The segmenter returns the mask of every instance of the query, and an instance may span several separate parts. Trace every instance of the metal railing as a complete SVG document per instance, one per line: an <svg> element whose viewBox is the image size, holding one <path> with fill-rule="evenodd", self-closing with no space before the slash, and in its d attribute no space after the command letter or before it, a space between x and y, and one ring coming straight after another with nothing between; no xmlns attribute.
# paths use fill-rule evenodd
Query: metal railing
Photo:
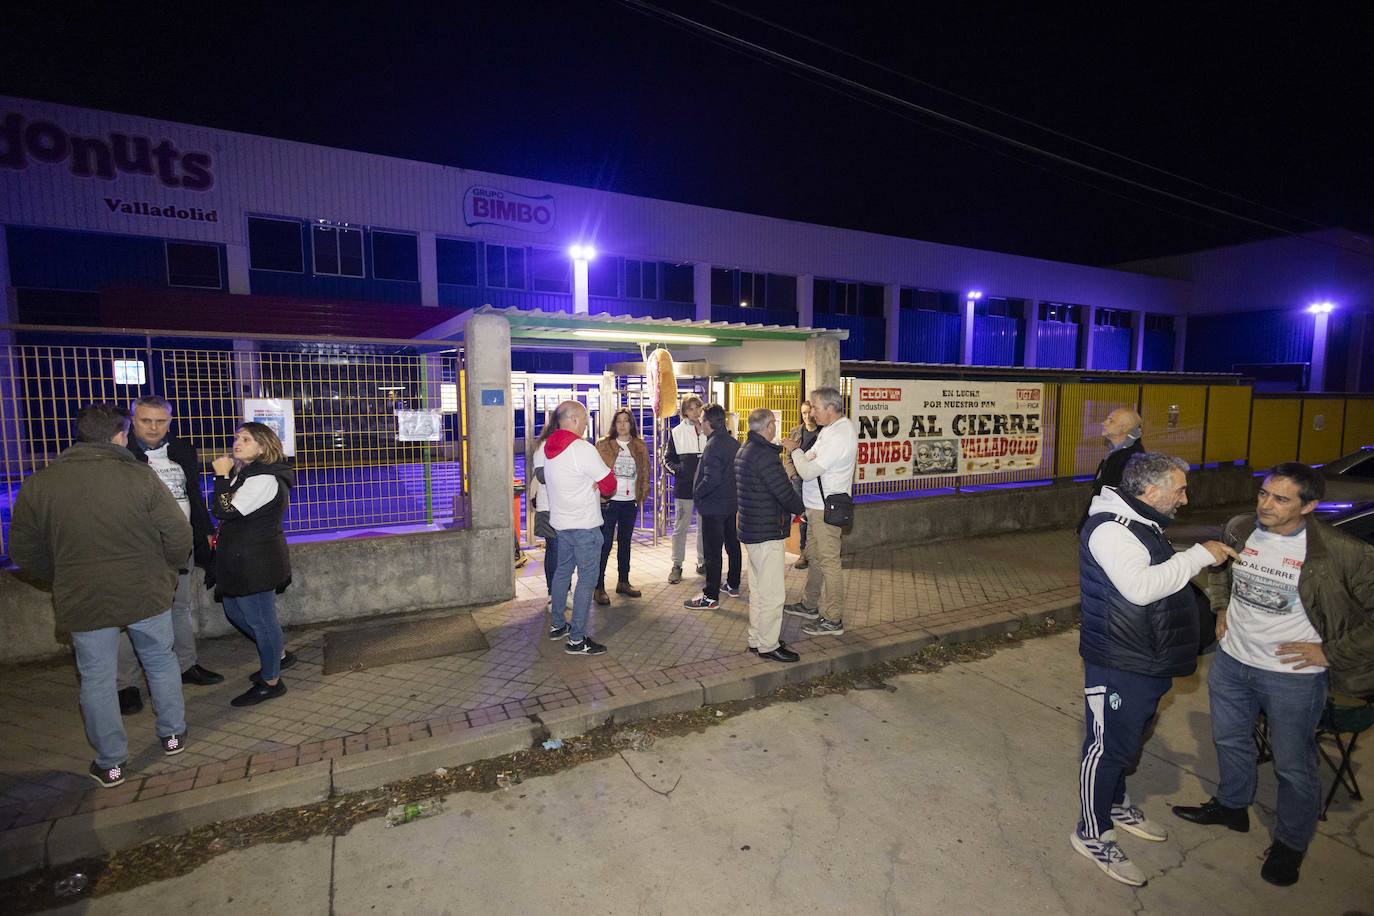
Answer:
<svg viewBox="0 0 1374 916"><path fill-rule="evenodd" d="M55 460L74 439L74 417L83 405L105 401L128 405L142 395L160 394L173 404L173 433L197 446L202 464L202 494L210 492L210 461L229 450L235 429L245 418L244 399L272 399L289 405L294 422L294 464L297 478L284 526L290 534L419 525L463 526L467 518L462 469L464 437L461 348L356 341L285 341L278 339L193 340L171 335L123 340L111 333L85 346L66 343L78 337L66 330L58 343L33 342L38 335L21 334L18 342L0 345L0 469L5 487L0 506L0 550L7 544L10 508L24 478ZM398 411L439 411L434 441L399 441Z"/></svg>

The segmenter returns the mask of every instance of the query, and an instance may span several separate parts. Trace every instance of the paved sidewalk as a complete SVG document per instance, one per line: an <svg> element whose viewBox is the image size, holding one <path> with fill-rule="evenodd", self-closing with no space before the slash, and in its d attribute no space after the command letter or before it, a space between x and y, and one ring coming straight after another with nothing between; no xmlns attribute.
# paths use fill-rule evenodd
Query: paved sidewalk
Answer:
<svg viewBox="0 0 1374 916"><path fill-rule="evenodd" d="M607 655L590 659L570 657L546 637L545 595L540 553L518 574L515 600L472 612L490 645L490 650L325 676L321 668L325 627L287 632L287 644L300 656L300 665L284 674L289 694L251 709L233 709L227 701L245 689L258 661L250 642L237 637L201 641L201 662L227 676L216 688L187 687L188 751L165 759L156 745L151 709L126 719L131 751L126 785L101 791L85 774L92 758L79 715L75 667L67 661L8 669L0 688L0 846L9 832L66 816L112 808L386 747L608 698L623 699L654 688L734 672L744 679L754 672L781 667L746 653L747 592L711 612L688 611L681 603L699 592L701 581L688 566L683 584L668 586L669 543L635 542L632 581L644 591L641 599L614 598L610 607L594 607L590 633L610 647ZM1047 611L1077 602L1076 542L1070 532L1050 531L875 551L846 560L846 635L812 640L800 634L801 620L785 617L784 639L804 656L832 647L1018 613ZM798 596L806 572L791 570L789 555L788 596Z"/></svg>

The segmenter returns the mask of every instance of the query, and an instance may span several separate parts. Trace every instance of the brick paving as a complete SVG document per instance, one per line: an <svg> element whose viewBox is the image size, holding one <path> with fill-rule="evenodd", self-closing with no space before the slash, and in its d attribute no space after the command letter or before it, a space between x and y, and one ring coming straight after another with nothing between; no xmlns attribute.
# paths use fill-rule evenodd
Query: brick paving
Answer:
<svg viewBox="0 0 1374 916"><path fill-rule="evenodd" d="M131 743L126 785L102 791L85 774L93 755L82 730L74 665L67 661L8 668L0 689L0 831L262 774L673 683L772 663L746 653L748 567L743 595L710 612L688 611L681 602L698 594L701 581L688 565L683 583L668 586L669 544L636 539L631 580L644 592L640 600L615 596L610 607L593 607L590 632L610 650L592 659L570 657L546 637L545 594L540 552L517 574L515 599L471 612L491 647L483 651L324 676L321 669L325 626L288 631L286 640L301 662L284 674L289 694L251 709L234 709L227 701L245 689L259 662L250 642L236 636L200 642L201 663L226 675L223 685L185 688L189 736L187 751L173 758L162 757L154 735L152 707L124 720ZM1068 532L1048 531L873 551L845 559L845 636L810 640L799 632L802 621L786 616L782 638L803 655L819 647L907 633L1005 612L1035 613L1077 600L1076 539ZM791 569L789 556L788 595L795 600L807 573Z"/></svg>

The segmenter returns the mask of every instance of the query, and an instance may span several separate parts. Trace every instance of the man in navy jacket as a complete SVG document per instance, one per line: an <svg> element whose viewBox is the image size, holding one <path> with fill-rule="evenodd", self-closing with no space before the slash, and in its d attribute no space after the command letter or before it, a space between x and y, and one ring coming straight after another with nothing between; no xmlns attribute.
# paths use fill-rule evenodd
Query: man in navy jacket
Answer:
<svg viewBox="0 0 1374 916"><path fill-rule="evenodd" d="M1125 775L1134 768L1145 732L1173 678L1194 672L1199 644L1199 605L1188 581L1201 570L1236 556L1232 548L1213 540L1177 554L1162 532L1187 499L1186 461L1158 453L1142 453L1127 462L1120 488L1105 487L1092 503L1080 536L1081 594L1080 654L1084 660L1086 733L1079 776L1080 820L1070 839L1074 849L1093 861L1112 879L1135 887L1146 884L1146 874L1126 857L1118 843L1115 827L1155 843L1167 839L1167 830L1148 819L1126 794Z"/></svg>

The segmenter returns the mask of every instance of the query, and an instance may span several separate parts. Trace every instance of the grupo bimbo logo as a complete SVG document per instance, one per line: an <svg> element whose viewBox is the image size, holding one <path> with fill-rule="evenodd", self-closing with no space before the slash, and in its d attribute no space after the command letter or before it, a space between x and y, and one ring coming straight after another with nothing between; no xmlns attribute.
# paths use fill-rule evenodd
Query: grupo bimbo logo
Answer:
<svg viewBox="0 0 1374 916"><path fill-rule="evenodd" d="M463 203L465 223L470 226L492 224L534 232L544 232L554 228L556 214L553 195L531 196L493 188L474 186L465 191Z"/></svg>

